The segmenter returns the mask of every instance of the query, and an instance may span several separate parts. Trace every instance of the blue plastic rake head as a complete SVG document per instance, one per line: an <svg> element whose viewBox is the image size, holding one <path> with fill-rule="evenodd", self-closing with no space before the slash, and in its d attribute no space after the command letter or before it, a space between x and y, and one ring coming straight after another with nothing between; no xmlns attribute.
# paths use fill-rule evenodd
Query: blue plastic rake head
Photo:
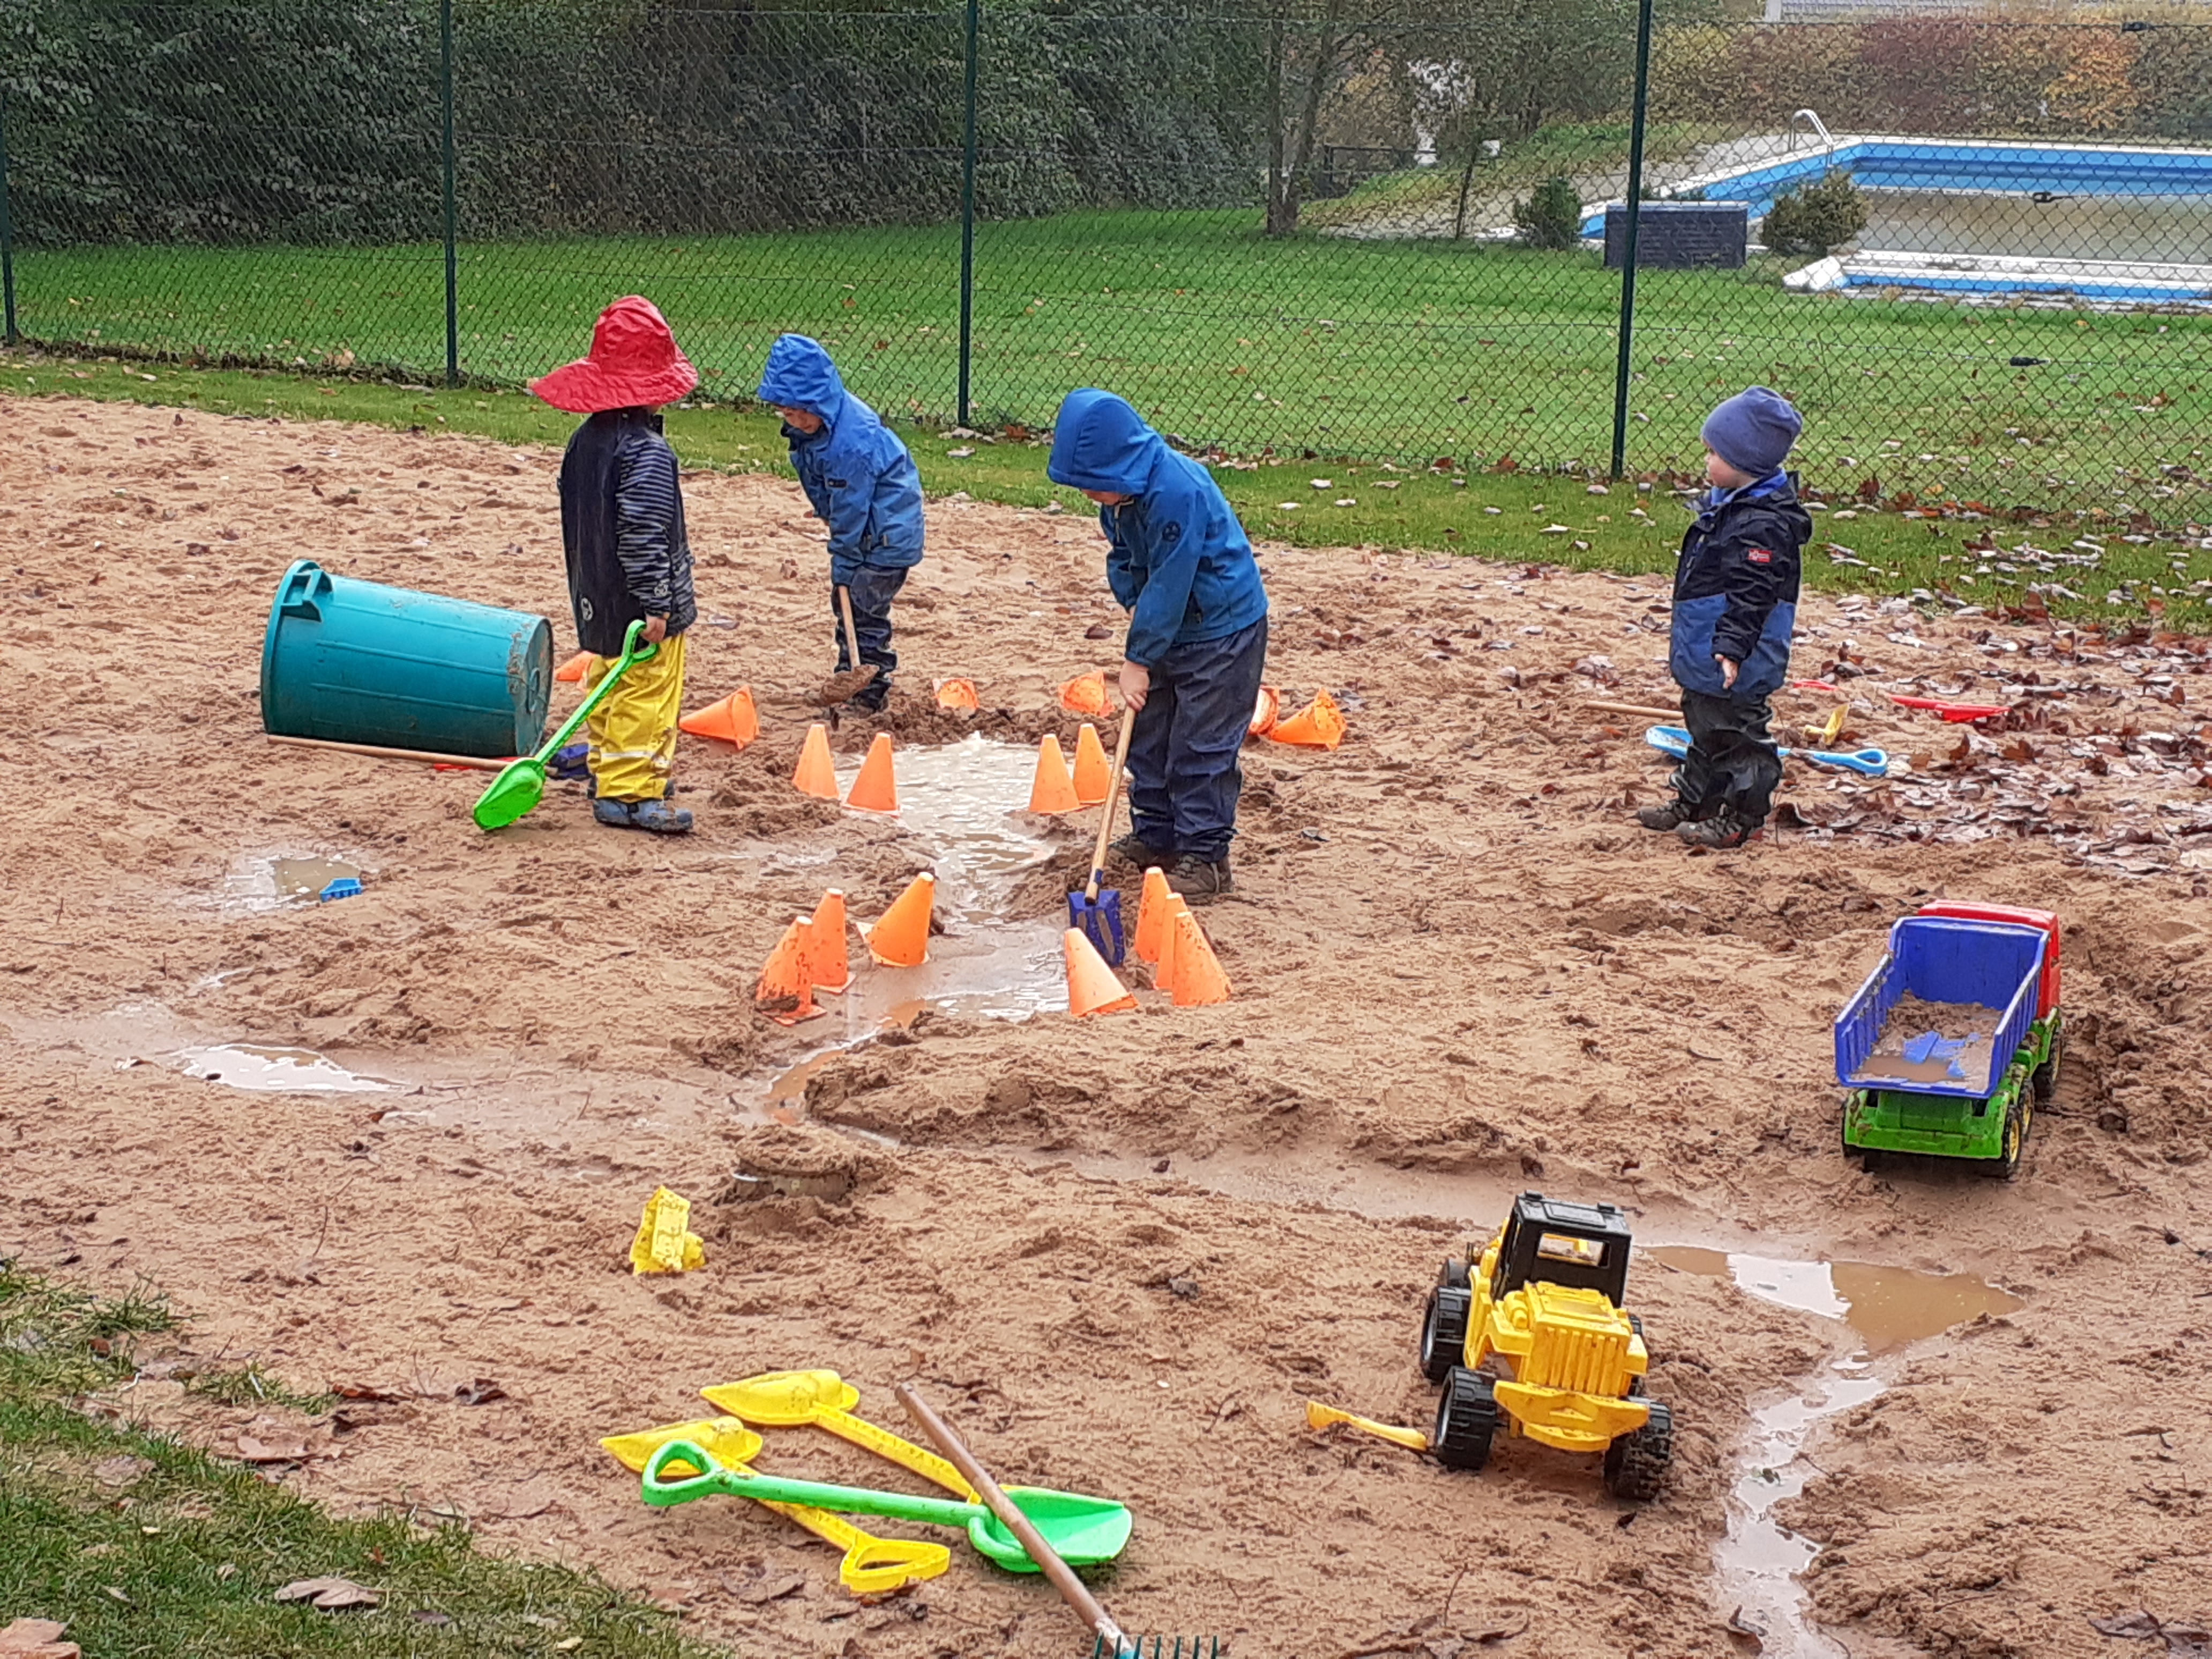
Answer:
<svg viewBox="0 0 2212 1659"><path fill-rule="evenodd" d="M1218 1637L1176 1637L1171 1640L1161 1635L1124 1637L1117 1647L1102 1632L1095 1637L1091 1659L1227 1659L1228 1647Z"/></svg>

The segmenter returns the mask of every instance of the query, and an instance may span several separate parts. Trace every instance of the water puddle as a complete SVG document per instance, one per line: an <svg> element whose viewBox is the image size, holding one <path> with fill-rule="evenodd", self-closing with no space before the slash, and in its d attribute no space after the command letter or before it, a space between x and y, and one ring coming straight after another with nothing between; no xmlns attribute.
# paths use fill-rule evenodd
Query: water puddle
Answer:
<svg viewBox="0 0 2212 1659"><path fill-rule="evenodd" d="M1860 1337L1866 1352L1879 1356L1985 1313L2001 1315L2021 1305L2021 1299L1968 1274L1928 1273L1852 1261L1793 1261L1686 1246L1660 1246L1644 1251L1654 1261L1703 1276L1729 1279L1748 1295L1781 1305L1842 1320Z"/></svg>
<svg viewBox="0 0 2212 1659"><path fill-rule="evenodd" d="M929 849L937 881L939 910L946 919L980 923L998 921L1009 888L1059 847L1073 844L1066 834L1020 810L1029 799L1036 761L1033 750L975 735L955 744L899 750L895 763L899 802L896 823ZM859 769L857 761L840 769L840 787L848 789Z"/></svg>
<svg viewBox="0 0 2212 1659"><path fill-rule="evenodd" d="M288 856L262 854L250 856L224 881L217 906L226 913L233 915L260 913L315 901L335 881L360 881L364 874L362 866L325 855Z"/></svg>
<svg viewBox="0 0 2212 1659"><path fill-rule="evenodd" d="M899 750L896 762L900 826L926 849L937 880L937 908L949 931L931 939L927 963L915 968L890 968L869 961L856 945L855 981L846 994L820 999L830 1016L800 1028L827 1045L767 1082L763 1103L771 1109L802 1099L807 1082L836 1052L889 1026L908 1024L924 1008L969 1017L1010 1019L1066 1009L1061 919L1006 920L1002 915L1011 888L1068 841L1053 824L1018 810L1028 800L1036 763L1032 750L973 735L955 744ZM841 784L848 788L858 769L854 763L841 771Z"/></svg>
<svg viewBox="0 0 2212 1659"><path fill-rule="evenodd" d="M1819 1553L1818 1545L1782 1526L1771 1514L1776 1504L1801 1493L1817 1469L1803 1455L1803 1446L1819 1422L1875 1398L1886 1385L1872 1367L1875 1356L1893 1352L1984 1313L1997 1316L2021 1305L2021 1299L1968 1274L1919 1272L1860 1262L1785 1259L1670 1244L1642 1251L1651 1261L1703 1276L1728 1279L1747 1296L1843 1322L1858 1339L1857 1350L1808 1381L1802 1393L1754 1413L1729 1513L1729 1534L1715 1551L1723 1613L1739 1610L1741 1623L1759 1632L1765 1652L1788 1659L1845 1659L1844 1650L1815 1627L1807 1615L1799 1576Z"/></svg>
<svg viewBox="0 0 2212 1659"><path fill-rule="evenodd" d="M313 1050L242 1044L185 1048L179 1053L187 1076L248 1091L301 1092L362 1092L384 1091L394 1086L385 1081L350 1073Z"/></svg>

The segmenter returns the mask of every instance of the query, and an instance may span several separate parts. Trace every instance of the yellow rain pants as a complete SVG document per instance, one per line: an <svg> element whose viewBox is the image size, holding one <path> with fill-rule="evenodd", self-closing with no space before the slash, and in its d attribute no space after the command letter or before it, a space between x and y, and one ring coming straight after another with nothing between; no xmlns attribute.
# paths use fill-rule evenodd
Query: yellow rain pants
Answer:
<svg viewBox="0 0 2212 1659"><path fill-rule="evenodd" d="M664 640L652 660L634 663L586 724L590 743L588 763L600 799L632 801L664 799L670 787L684 677L685 637L680 635ZM585 672L584 684L586 695L604 679L616 659L595 656Z"/></svg>

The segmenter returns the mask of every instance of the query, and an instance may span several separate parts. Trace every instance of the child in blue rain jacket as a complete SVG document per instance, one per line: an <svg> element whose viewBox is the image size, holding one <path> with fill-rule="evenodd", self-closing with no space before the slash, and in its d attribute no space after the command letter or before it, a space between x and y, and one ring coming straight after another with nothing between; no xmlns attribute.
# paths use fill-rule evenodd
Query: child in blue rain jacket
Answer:
<svg viewBox="0 0 2212 1659"><path fill-rule="evenodd" d="M1054 482L1080 489L1097 503L1108 542L1107 574L1112 593L1131 614L1119 684L1136 715L1128 755L1133 830L1115 849L1139 866L1161 865L1173 890L1196 903L1233 890L1229 860L1242 779L1237 759L1255 710L1264 668L1269 602L1248 538L1230 504L1203 465L1172 450L1122 398L1084 388L1066 398L1056 421L1048 472Z"/></svg>
<svg viewBox="0 0 2212 1659"><path fill-rule="evenodd" d="M1770 697L1787 675L1804 545L1813 526L1784 465L1802 429L1802 418L1788 400L1765 386L1753 386L1717 405L1703 425L1707 478L1712 487L1680 549L1674 591L1670 667L1680 690L1690 749L1674 776L1674 800L1638 812L1642 826L1713 848L1737 848L1758 832L1768 816L1784 769L1770 730Z"/></svg>
<svg viewBox="0 0 2212 1659"><path fill-rule="evenodd" d="M781 416L791 458L816 515L828 526L832 589L830 602L839 673L853 667L838 614L837 587L848 590L861 663L876 665L880 672L852 701L865 710L880 711L890 694L897 658L892 647L891 604L924 551L923 493L908 449L870 407L847 392L827 349L809 337L785 334L775 341L757 396Z"/></svg>

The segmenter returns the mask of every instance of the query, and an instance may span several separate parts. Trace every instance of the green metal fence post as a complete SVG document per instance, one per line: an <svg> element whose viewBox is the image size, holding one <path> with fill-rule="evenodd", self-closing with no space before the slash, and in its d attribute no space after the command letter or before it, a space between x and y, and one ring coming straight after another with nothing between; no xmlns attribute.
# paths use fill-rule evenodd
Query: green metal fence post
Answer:
<svg viewBox="0 0 2212 1659"><path fill-rule="evenodd" d="M0 296L4 296L4 343L10 347L19 343L20 337L17 324L11 219L9 187L9 161L5 132L5 91L0 91Z"/></svg>
<svg viewBox="0 0 2212 1659"><path fill-rule="evenodd" d="M978 67L980 47L981 0L967 0L964 82L964 113L957 399L957 422L963 426L969 424L971 411L972 315L973 307Z"/></svg>
<svg viewBox="0 0 2212 1659"><path fill-rule="evenodd" d="M1644 145L1648 106L1650 57L1653 21L1653 0L1639 0L1631 145L1627 185L1610 476L1618 480L1624 475L1630 390Z"/></svg>
<svg viewBox="0 0 2212 1659"><path fill-rule="evenodd" d="M441 0L442 167L442 191L445 272L447 385L455 387L460 384L459 362L455 118L453 46L453 0Z"/></svg>

